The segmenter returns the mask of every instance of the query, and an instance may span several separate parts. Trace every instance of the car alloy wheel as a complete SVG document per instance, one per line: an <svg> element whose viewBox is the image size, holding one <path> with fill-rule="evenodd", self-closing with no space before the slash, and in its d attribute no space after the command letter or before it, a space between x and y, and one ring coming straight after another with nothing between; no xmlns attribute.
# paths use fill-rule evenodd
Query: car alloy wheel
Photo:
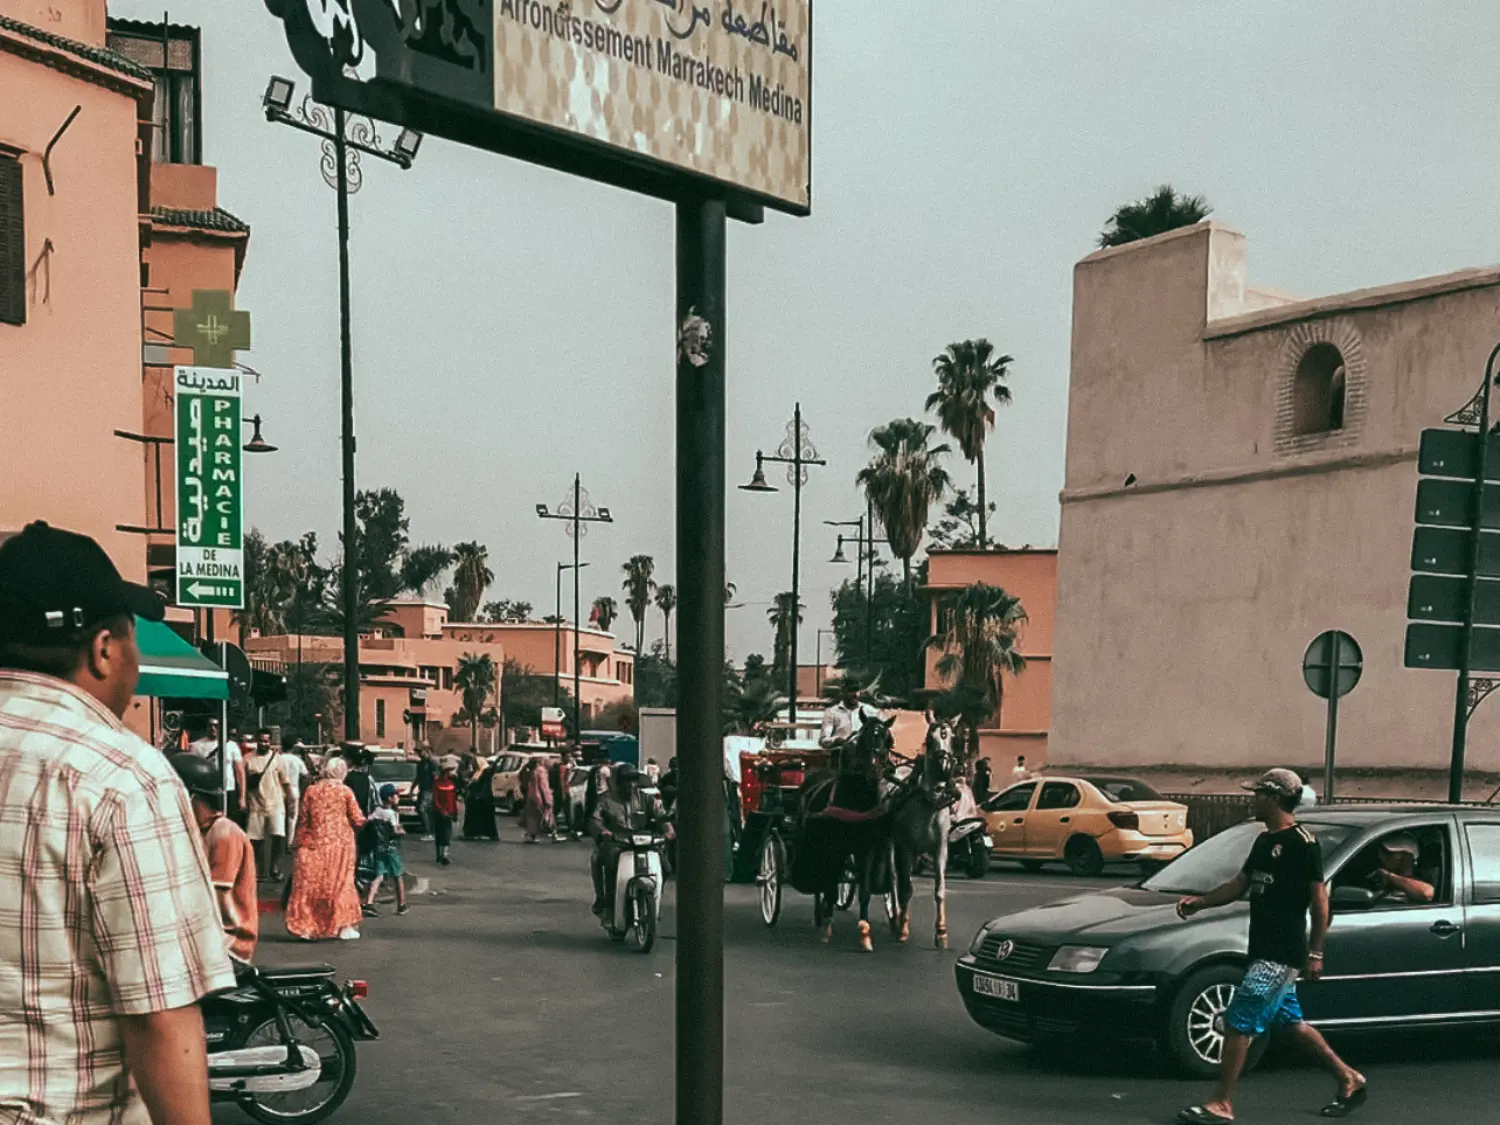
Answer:
<svg viewBox="0 0 1500 1125"><path fill-rule="evenodd" d="M1209 1066L1217 1067L1222 1059L1224 1040L1224 1015L1235 993L1235 987L1228 983L1216 983L1203 990L1193 1000L1187 1012L1187 1038L1196 1056Z"/></svg>

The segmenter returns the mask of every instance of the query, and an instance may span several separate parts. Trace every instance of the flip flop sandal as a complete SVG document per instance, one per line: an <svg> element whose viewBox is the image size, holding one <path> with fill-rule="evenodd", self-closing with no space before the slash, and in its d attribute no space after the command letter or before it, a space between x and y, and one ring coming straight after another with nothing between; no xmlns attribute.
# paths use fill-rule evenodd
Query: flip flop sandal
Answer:
<svg viewBox="0 0 1500 1125"><path fill-rule="evenodd" d="M1347 1095L1341 1094L1319 1110L1319 1116L1327 1118L1341 1118L1349 1115L1365 1103L1368 1096L1368 1084L1360 1086Z"/></svg>
<svg viewBox="0 0 1500 1125"><path fill-rule="evenodd" d="M1180 1112L1177 1119L1180 1125L1230 1125L1235 1119L1212 1111L1202 1106L1192 1106Z"/></svg>

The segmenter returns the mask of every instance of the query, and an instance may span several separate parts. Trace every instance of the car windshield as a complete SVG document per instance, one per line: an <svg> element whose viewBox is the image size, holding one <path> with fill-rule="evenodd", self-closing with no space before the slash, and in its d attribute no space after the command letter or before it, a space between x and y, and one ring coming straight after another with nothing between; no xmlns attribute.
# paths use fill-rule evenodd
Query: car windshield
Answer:
<svg viewBox="0 0 1500 1125"><path fill-rule="evenodd" d="M1229 881L1242 869L1255 839L1265 828L1259 823L1252 822L1238 825L1217 834L1192 848L1140 885L1144 889L1163 893L1202 895ZM1357 830L1355 826L1342 824L1306 823L1316 837L1326 858Z"/></svg>
<svg viewBox="0 0 1500 1125"><path fill-rule="evenodd" d="M1116 803L1157 801L1163 800L1162 796L1146 783L1135 779L1110 777L1087 777L1083 779L1098 789Z"/></svg>
<svg viewBox="0 0 1500 1125"><path fill-rule="evenodd" d="M376 760L369 766L369 775L375 783L388 783L414 781L416 775L416 763L408 760Z"/></svg>

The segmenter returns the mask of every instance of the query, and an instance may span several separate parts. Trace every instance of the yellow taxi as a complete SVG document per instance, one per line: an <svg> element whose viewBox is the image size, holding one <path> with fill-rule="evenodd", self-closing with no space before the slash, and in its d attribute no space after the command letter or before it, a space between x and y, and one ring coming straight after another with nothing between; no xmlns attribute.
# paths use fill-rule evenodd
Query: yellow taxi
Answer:
<svg viewBox="0 0 1500 1125"><path fill-rule="evenodd" d="M1167 800L1142 781L1119 776L1093 775L1070 777L1048 775L1018 782L986 800L982 808L993 842L993 856L1019 860L1027 870L1039 870L1048 861L1062 861L1076 875L1099 875L1106 863L1128 861L1152 866L1172 860L1193 845L1193 833L1187 826L1187 806Z"/></svg>

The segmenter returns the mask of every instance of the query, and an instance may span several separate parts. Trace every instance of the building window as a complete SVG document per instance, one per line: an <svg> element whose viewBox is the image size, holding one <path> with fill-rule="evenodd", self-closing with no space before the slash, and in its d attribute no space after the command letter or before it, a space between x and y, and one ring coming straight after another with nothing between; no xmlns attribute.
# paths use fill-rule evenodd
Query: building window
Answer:
<svg viewBox="0 0 1500 1125"><path fill-rule="evenodd" d="M442 667L442 686L444 690L452 690L454 682L454 671L452 667Z"/></svg>
<svg viewBox="0 0 1500 1125"><path fill-rule="evenodd" d="M617 674L616 678L620 683L627 684L631 684L633 680L633 670L631 664L625 661L621 661L616 663Z"/></svg>
<svg viewBox="0 0 1500 1125"><path fill-rule="evenodd" d="M201 164L201 53L199 32L196 28L111 19L107 34L108 47L150 71L154 80L153 132L154 136L152 159L156 163Z"/></svg>
<svg viewBox="0 0 1500 1125"><path fill-rule="evenodd" d="M378 698L375 702L375 713L376 739L384 739L386 732L386 701Z"/></svg>
<svg viewBox="0 0 1500 1125"><path fill-rule="evenodd" d="M0 151L0 323L24 325L26 306L25 294L26 268L24 246L24 225L21 164L18 157Z"/></svg>
<svg viewBox="0 0 1500 1125"><path fill-rule="evenodd" d="M1293 380L1293 433L1298 436L1336 432L1344 428L1347 373L1343 356L1333 344L1321 342L1310 347L1299 362Z"/></svg>

